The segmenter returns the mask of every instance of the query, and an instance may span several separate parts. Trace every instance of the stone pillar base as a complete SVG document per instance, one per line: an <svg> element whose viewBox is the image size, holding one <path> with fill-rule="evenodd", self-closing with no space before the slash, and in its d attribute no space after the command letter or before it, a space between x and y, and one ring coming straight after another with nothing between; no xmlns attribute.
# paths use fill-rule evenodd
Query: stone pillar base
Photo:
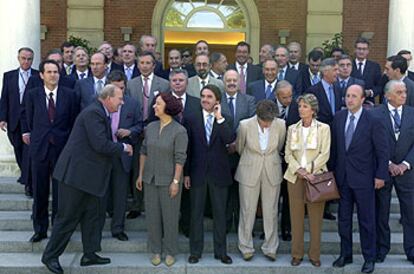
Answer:
<svg viewBox="0 0 414 274"><path fill-rule="evenodd" d="M0 176L3 177L16 177L20 176L20 170L15 160L13 149L13 148L10 143L5 132L1 131L0 132Z"/></svg>

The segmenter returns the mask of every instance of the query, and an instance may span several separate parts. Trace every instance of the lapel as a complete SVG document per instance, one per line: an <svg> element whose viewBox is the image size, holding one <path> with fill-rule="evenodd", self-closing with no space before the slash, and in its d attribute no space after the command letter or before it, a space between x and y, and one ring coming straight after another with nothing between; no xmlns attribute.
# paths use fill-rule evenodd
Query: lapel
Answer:
<svg viewBox="0 0 414 274"><path fill-rule="evenodd" d="M252 121L250 127L249 125L249 130L250 130L252 134L248 134L247 138L252 140L252 143L257 151L260 153L262 153L260 146L259 138L258 125L258 120L256 115L255 114L254 119L250 120ZM270 139L269 137L269 141L270 143ZM269 145L268 146L269 148Z"/></svg>
<svg viewBox="0 0 414 274"><path fill-rule="evenodd" d="M202 110L201 110L197 113L199 113L199 120L200 128L201 128L200 132L202 132L202 136L203 135L201 139L202 140L202 144L208 147L209 146L207 142L206 135L204 120L204 114ZM211 143L213 134L212 132L210 139L210 145ZM213 125L213 132L215 127L214 126L214 122Z"/></svg>
<svg viewBox="0 0 414 274"><path fill-rule="evenodd" d="M413 118L408 116L407 115L408 110L404 105L403 107L401 121L400 135L398 140L402 139L401 138L401 135L405 134L407 126L408 126L407 123L408 125L407 119Z"/></svg>
<svg viewBox="0 0 414 274"><path fill-rule="evenodd" d="M11 82L13 86L13 90L17 92L16 93L19 97L20 99L19 88L19 69L17 69L12 75L12 77Z"/></svg>
<svg viewBox="0 0 414 274"><path fill-rule="evenodd" d="M48 107L46 103L47 97L46 99L45 88L43 87L38 89L37 100L39 100L38 104L43 111L38 112L44 114L47 121L49 121L48 116Z"/></svg>
<svg viewBox="0 0 414 274"><path fill-rule="evenodd" d="M329 111L329 113L333 114L332 113L329 101L327 97L326 92L322 83L322 81L321 81L317 84L320 91L322 102L320 102L320 105L322 105L326 107Z"/></svg>
<svg viewBox="0 0 414 274"><path fill-rule="evenodd" d="M387 105L381 105L380 107L383 114L383 119L385 119L385 122L387 130L391 135L393 140L396 141L394 132L390 115ZM404 115L404 110L403 112L403 117Z"/></svg>
<svg viewBox="0 0 414 274"><path fill-rule="evenodd" d="M363 124L365 123L366 117L366 110L362 108L362 112L355 129L351 142L349 146L348 151L349 151L353 144L359 140L359 137L364 130L365 129ZM345 117L345 121L346 123L348 113L347 111ZM345 126L343 127L344 133L344 141L345 139Z"/></svg>
<svg viewBox="0 0 414 274"><path fill-rule="evenodd" d="M362 75L364 79L365 79L368 73L369 67L370 66L368 60L366 60L364 69Z"/></svg>
<svg viewBox="0 0 414 274"><path fill-rule="evenodd" d="M340 150L346 151L345 142L345 128L348 112L349 111L343 111L343 115L339 116L339 120L338 124L339 128L339 132L338 139L342 141L341 142L337 142L342 146L342 149Z"/></svg>
<svg viewBox="0 0 414 274"><path fill-rule="evenodd" d="M269 130L269 135L268 144L266 149L266 153L272 151L278 142L279 137L278 136L276 127L276 119L278 118L275 118L272 122L271 126Z"/></svg>
<svg viewBox="0 0 414 274"><path fill-rule="evenodd" d="M243 106L243 98L241 98L242 94L240 93L238 93L235 102L235 113L234 122L236 125L236 121L239 121L239 117L241 117L241 113L242 109L245 109L245 106Z"/></svg>
<svg viewBox="0 0 414 274"><path fill-rule="evenodd" d="M63 108L65 103L64 101L65 99L65 95L61 88L58 87L57 91L55 107L55 116L54 123L57 119L57 117L59 117L60 112L65 110L63 110Z"/></svg>

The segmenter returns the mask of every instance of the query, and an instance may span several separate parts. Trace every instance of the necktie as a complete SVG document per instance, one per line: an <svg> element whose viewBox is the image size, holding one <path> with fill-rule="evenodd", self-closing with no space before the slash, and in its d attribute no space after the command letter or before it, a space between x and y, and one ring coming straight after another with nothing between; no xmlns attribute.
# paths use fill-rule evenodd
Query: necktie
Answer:
<svg viewBox="0 0 414 274"><path fill-rule="evenodd" d="M360 62L358 64L358 72L361 78L363 75L362 66L363 64L364 63Z"/></svg>
<svg viewBox="0 0 414 274"><path fill-rule="evenodd" d="M280 69L278 76L278 80L281 81L279 80L284 80L284 69Z"/></svg>
<svg viewBox="0 0 414 274"><path fill-rule="evenodd" d="M82 72L80 75L80 79L84 79L84 78L86 75L87 74Z"/></svg>
<svg viewBox="0 0 414 274"><path fill-rule="evenodd" d="M349 147L352 140L353 135L355 130L355 126L354 121L355 117L356 116L352 115L349 118L349 122L347 130L346 128L345 137L345 145L347 151Z"/></svg>
<svg viewBox="0 0 414 274"><path fill-rule="evenodd" d="M312 85L314 85L318 83L319 81L319 77L317 75L313 75L312 80Z"/></svg>
<svg viewBox="0 0 414 274"><path fill-rule="evenodd" d="M206 86L206 81L204 80L202 80L201 83L201 89L204 88L205 84Z"/></svg>
<svg viewBox="0 0 414 274"><path fill-rule="evenodd" d="M143 117L144 121L147 120L148 116L148 108L149 92L148 79L146 76L144 79L143 96Z"/></svg>
<svg viewBox="0 0 414 274"><path fill-rule="evenodd" d="M340 86L343 91L344 89L346 85L346 84L345 80L341 80L340 82Z"/></svg>
<svg viewBox="0 0 414 274"><path fill-rule="evenodd" d="M118 110L118 111L111 114L111 126L112 140L115 142L117 142L117 138L116 135L119 125L119 114L120 110Z"/></svg>
<svg viewBox="0 0 414 274"><path fill-rule="evenodd" d="M241 65L240 68L240 92L244 94L246 93L246 83L245 78L244 65Z"/></svg>
<svg viewBox="0 0 414 274"><path fill-rule="evenodd" d="M132 71L130 67L127 67L126 70L126 75L128 80L131 80L132 76Z"/></svg>
<svg viewBox="0 0 414 274"><path fill-rule="evenodd" d="M210 144L210 139L212 131L213 123L213 115L211 114L209 114L207 118L206 125L205 123L206 139L208 144Z"/></svg>
<svg viewBox="0 0 414 274"><path fill-rule="evenodd" d="M55 103L53 97L53 93L51 92L49 93L48 102L48 116L50 123L53 123L55 116L56 109L55 107Z"/></svg>
<svg viewBox="0 0 414 274"><path fill-rule="evenodd" d="M282 106L281 110L280 108L279 118L283 119L287 118L285 117L286 115L286 106Z"/></svg>
<svg viewBox="0 0 414 274"><path fill-rule="evenodd" d="M269 84L266 89L265 93L266 99L270 99L270 98L272 94L272 85Z"/></svg>
<svg viewBox="0 0 414 274"><path fill-rule="evenodd" d="M332 86L329 86L329 101L332 113L333 114L335 114L335 98L333 88Z"/></svg>
<svg viewBox="0 0 414 274"><path fill-rule="evenodd" d="M181 97L176 98L179 99L181 103L183 108L182 110L178 115L178 117L180 124L183 124L183 120L184 116L183 118L184 107L183 98Z"/></svg>
<svg viewBox="0 0 414 274"><path fill-rule="evenodd" d="M394 118L394 130L395 134L399 134L400 132L401 122L401 118L399 114L397 109L392 110L394 111L393 120Z"/></svg>
<svg viewBox="0 0 414 274"><path fill-rule="evenodd" d="M221 76L220 74L217 78L217 79L222 80L223 80L222 74Z"/></svg>
<svg viewBox="0 0 414 274"><path fill-rule="evenodd" d="M234 119L235 114L234 107L233 103L234 97L229 97L228 100L228 105L231 115L234 121Z"/></svg>
<svg viewBox="0 0 414 274"><path fill-rule="evenodd" d="M98 96L101 92L103 88L103 82L102 80L98 80L96 86L96 93Z"/></svg>
<svg viewBox="0 0 414 274"><path fill-rule="evenodd" d="M66 66L66 75L70 75L71 73L71 65L67 65L69 66Z"/></svg>

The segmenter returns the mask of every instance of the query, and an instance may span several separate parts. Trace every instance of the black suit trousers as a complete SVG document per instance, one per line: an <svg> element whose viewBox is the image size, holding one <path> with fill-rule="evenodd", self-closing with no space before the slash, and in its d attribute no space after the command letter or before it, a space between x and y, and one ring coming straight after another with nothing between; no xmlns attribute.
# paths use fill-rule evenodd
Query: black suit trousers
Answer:
<svg viewBox="0 0 414 274"><path fill-rule="evenodd" d="M228 192L228 187L224 187L216 186L213 182L206 179L205 183L200 186L191 186L190 192L191 206L190 244L190 254L200 256L202 255L204 246L204 210L207 193L209 191L213 214L213 229L214 255L221 256L227 253L226 248L226 207Z"/></svg>
<svg viewBox="0 0 414 274"><path fill-rule="evenodd" d="M102 249L100 245L102 236L101 223L102 198L95 196L72 187L63 183L59 182L59 196L58 211L55 220L51 236L43 254L43 258L47 260L54 258L58 258L64 251L70 239L78 224L80 223L81 227L83 250L84 254L98 252Z"/></svg>
<svg viewBox="0 0 414 274"><path fill-rule="evenodd" d="M386 182L384 187L376 191L376 211L377 235L376 239L377 249L376 247L377 256L385 257L390 250L391 237L390 239L391 232L389 225L390 208L393 185L394 186L399 200L401 212L401 221L403 228L403 245L405 253L408 259L413 260L414 258L414 184L408 184L399 182L392 177L390 181Z"/></svg>

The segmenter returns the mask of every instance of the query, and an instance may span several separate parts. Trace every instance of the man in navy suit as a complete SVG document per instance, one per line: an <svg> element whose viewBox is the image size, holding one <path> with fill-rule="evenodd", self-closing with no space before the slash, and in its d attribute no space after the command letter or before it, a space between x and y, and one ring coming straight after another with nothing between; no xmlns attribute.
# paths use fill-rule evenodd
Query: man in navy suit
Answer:
<svg viewBox="0 0 414 274"><path fill-rule="evenodd" d="M60 48L63 56L63 65L61 71L62 76L63 74L67 76L71 75L74 66L73 62L73 58L74 48L75 48L73 44L67 41L64 41L61 46Z"/></svg>
<svg viewBox="0 0 414 274"><path fill-rule="evenodd" d="M399 55L403 57L407 60L408 66L409 67L412 60L412 55L410 51L406 50L400 50L397 55ZM414 81L414 72L410 70L407 70L407 76L410 80Z"/></svg>
<svg viewBox="0 0 414 274"><path fill-rule="evenodd" d="M376 191L376 244L376 262L382 263L390 250L390 234L389 219L392 188L395 187L399 201L401 210L401 223L403 227L403 242L404 250L408 260L414 264L414 177L413 169L414 161L414 136L412 132L414 128L414 108L405 105L407 98L407 90L403 81L391 80L385 85L385 95L388 103L378 107L373 111L383 123L387 131L386 136L390 149L390 161L388 166L388 170L391 176L385 183L384 187Z"/></svg>
<svg viewBox="0 0 414 274"><path fill-rule="evenodd" d="M223 53L219 52L213 52L210 56L210 60L211 68L209 74L213 77L220 80L223 80L224 73L225 73L228 66L227 58L226 57Z"/></svg>
<svg viewBox="0 0 414 274"><path fill-rule="evenodd" d="M270 44L263 44L261 48L259 54L259 64L257 64L257 66L262 67L265 60L269 59L273 59L274 57L274 47Z"/></svg>
<svg viewBox="0 0 414 274"><path fill-rule="evenodd" d="M268 59L263 62L262 67L263 74L265 79L256 81L251 83L248 87L247 93L255 98L256 103L261 100L266 99L274 99L274 91L276 86L277 80L278 70L278 66L277 62L273 59Z"/></svg>
<svg viewBox="0 0 414 274"><path fill-rule="evenodd" d="M127 195L128 191L130 174L132 167L132 156L127 154L122 154L121 158L113 158L110 182L104 203L109 205L110 211L112 216L111 225L111 232L113 237L121 241L127 241L129 236L124 232L125 220L125 215L127 207ZM124 96L124 104L119 107L118 111L111 114L111 119L112 141L125 144L136 145L143 128L142 114L139 102L132 97ZM122 71L116 70L107 75L107 83L112 84L119 88L124 92L126 87L127 80ZM105 221L105 210L102 211L102 226ZM103 209L108 208L104 206Z"/></svg>
<svg viewBox="0 0 414 274"><path fill-rule="evenodd" d="M229 164L227 156L227 145L233 141L233 131L230 119L222 116L220 103L221 97L221 91L215 85L206 85L201 91L201 103L202 109L186 120L185 124L189 138L188 151L188 156L185 168L184 186L190 190L191 208L190 249L190 255L187 261L192 264L197 263L202 256L204 244L204 234L203 219L206 196L209 191L213 212L214 230L214 258L226 264L232 264L232 259L227 255L226 232L226 216L225 211L227 199L228 187L232 183L232 178Z"/></svg>
<svg viewBox="0 0 414 274"><path fill-rule="evenodd" d="M65 145L70 133L77 114L75 95L73 91L62 86L58 86L60 71L59 65L54 60L45 60L39 65L40 75L44 83L44 87L39 87L31 90L27 93L24 99L25 103L25 108L22 119L22 137L24 142L30 146L30 154L33 178L33 196L34 200L32 217L33 221L34 234L30 240L32 242L38 242L47 237L47 231L49 222L48 213L48 205L50 180L55 165L60 153ZM57 211L58 198L57 181L52 179L52 224Z"/></svg>
<svg viewBox="0 0 414 274"><path fill-rule="evenodd" d="M85 78L77 81L74 89L79 105L80 110L82 110L92 103L103 88L106 82L106 62L107 58L102 52L98 52L93 54L91 58L91 65L92 77Z"/></svg>
<svg viewBox="0 0 414 274"><path fill-rule="evenodd" d="M303 93L307 91L310 87L315 85L320 82L322 77L321 78L320 70L319 72L321 61L322 63L323 54L321 51L317 50L312 50L308 55L308 61L309 65L305 66L307 67L301 71L301 75L299 76L302 82L302 91Z"/></svg>
<svg viewBox="0 0 414 274"><path fill-rule="evenodd" d="M250 56L250 46L248 43L241 41L236 46L236 50L235 54L236 60L235 64L230 64L227 69L232 69L237 71L240 76L240 93L246 93L247 88L249 84L255 81L259 80L263 78L263 76L259 67L255 65L251 64L247 62Z"/></svg>
<svg viewBox="0 0 414 274"><path fill-rule="evenodd" d="M126 76L128 81L140 75L139 68L138 70L136 59L136 47L132 44L128 43L123 46L122 51L123 71Z"/></svg>
<svg viewBox="0 0 414 274"><path fill-rule="evenodd" d="M381 74L381 69L379 64L373 61L367 59L369 52L369 40L360 36L355 43L355 56L356 58L353 63L353 67L351 75L353 77L363 80L365 83L366 100L371 101L369 102L374 103L374 99L378 94L382 92L380 84Z"/></svg>
<svg viewBox="0 0 414 274"><path fill-rule="evenodd" d="M122 66L114 62L113 61L113 57L114 53L112 45L109 42L105 41L101 43L102 44L98 47L98 51L103 53L107 58L106 75L115 70L119 70L122 71Z"/></svg>
<svg viewBox="0 0 414 274"><path fill-rule="evenodd" d="M288 64L289 58L289 52L287 48L283 46L278 46L275 51L275 60L277 61L279 69L278 72L277 79L280 80L286 80L290 82L294 88L294 92L293 97L296 98L300 95L302 94L302 83L299 75L299 71L293 68L289 68Z"/></svg>
<svg viewBox="0 0 414 274"><path fill-rule="evenodd" d="M89 55L86 49L80 46L79 46L74 49L73 57L74 65L72 69L71 75L75 80L79 80L92 77L92 75L91 71L89 67Z"/></svg>
<svg viewBox="0 0 414 274"><path fill-rule="evenodd" d="M301 70L305 70L307 66L303 63L300 62L302 55L302 51L301 44L297 42L290 42L287 47L289 52L289 68L291 68L296 70L300 73L303 71Z"/></svg>
<svg viewBox="0 0 414 274"><path fill-rule="evenodd" d="M169 68L165 69L162 74L162 78L169 80L169 76L171 71L173 70L182 69L182 60L181 53L178 49L172 48L168 53L168 62Z"/></svg>
<svg viewBox="0 0 414 274"><path fill-rule="evenodd" d="M361 107L366 96L363 89L360 85L353 85L347 88L345 101L348 108L337 113L335 117L331 128L332 136L332 159L340 195L338 214L338 230L341 241L340 257L333 262L333 267L342 267L353 262L352 251L353 242L352 235L353 211L356 203L362 253L365 261L361 270L364 274L374 272L376 256L375 190L384 187L384 181L388 179L388 169L389 151L385 127L371 112Z"/></svg>
<svg viewBox="0 0 414 274"><path fill-rule="evenodd" d="M155 37L151 35L142 35L139 42L140 44L140 53L146 52L150 52L155 55L156 51L157 41ZM154 74L160 77L163 77L163 66L161 62L156 60L155 59L155 63Z"/></svg>
<svg viewBox="0 0 414 274"><path fill-rule="evenodd" d="M337 63L338 61L338 75L337 80L334 84L336 88L340 90L341 98L341 106L342 108L346 108L345 103L345 93L347 88L352 85L355 84L361 85L364 89L365 84L364 81L350 76L352 71L352 59L347 55L342 55L342 56L338 58Z"/></svg>
<svg viewBox="0 0 414 274"><path fill-rule="evenodd" d="M26 194L31 197L31 184L29 179L30 175L28 147L22 142L22 131L20 119L22 110L24 106L22 103L27 83L32 76L38 75L38 71L31 68L32 63L33 61L34 53L32 49L26 47L18 49L18 54L19 68L4 73L3 78L2 92L0 102L0 128L5 132L7 128L7 136L14 149L15 157L17 163L21 171L21 176L18 181L21 183L26 185Z"/></svg>

